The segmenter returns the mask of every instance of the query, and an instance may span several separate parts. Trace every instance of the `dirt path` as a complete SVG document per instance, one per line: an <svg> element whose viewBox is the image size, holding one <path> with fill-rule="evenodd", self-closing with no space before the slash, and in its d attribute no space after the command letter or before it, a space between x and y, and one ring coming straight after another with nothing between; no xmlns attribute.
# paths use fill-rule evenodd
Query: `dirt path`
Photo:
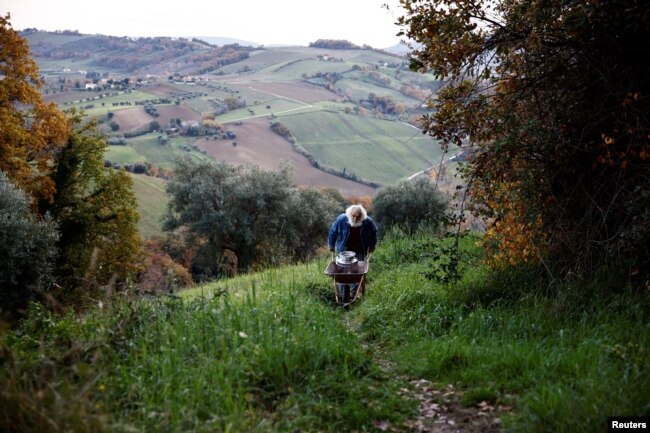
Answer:
<svg viewBox="0 0 650 433"><path fill-rule="evenodd" d="M499 433L503 430L501 419L499 414L512 409L507 407L495 407L484 401L473 407L468 407L462 404L463 391L457 389L451 384L438 384L425 379L405 376L397 373L395 364L387 360L382 356L381 349L366 343L362 343L369 353L373 353L373 360L399 387L399 395L404 399L416 401L418 406L417 414L411 419L406 420L400 424L392 424L387 421L376 421L374 427L381 431L397 433ZM355 320L353 308L343 319L344 324L349 332L358 335L359 325Z"/></svg>

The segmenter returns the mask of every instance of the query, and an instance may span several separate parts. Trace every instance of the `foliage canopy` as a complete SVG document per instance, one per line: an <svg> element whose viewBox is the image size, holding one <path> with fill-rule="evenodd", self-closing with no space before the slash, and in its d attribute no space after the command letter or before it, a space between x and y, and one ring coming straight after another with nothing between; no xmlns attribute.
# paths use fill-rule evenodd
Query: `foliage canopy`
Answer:
<svg viewBox="0 0 650 433"><path fill-rule="evenodd" d="M49 169L54 154L64 143L71 128L64 115L54 103L44 104L38 89L42 85L36 63L30 56L28 44L11 26L8 15L0 18L0 85L0 150L0 168L19 188L23 189L33 196L51 200L55 189L49 174Z"/></svg>
<svg viewBox="0 0 650 433"><path fill-rule="evenodd" d="M319 246L323 245L329 224L339 209L338 203L329 195L313 189L298 189L292 183L290 173L286 167L276 171L265 171L256 166L235 166L221 162L195 162L186 158L180 159L175 170L175 179L168 184L170 202L163 229L170 231L183 227L188 228L191 237L197 245L212 251L208 266L212 268L227 251L235 253L238 269L248 269L253 264L278 263L293 259L305 259L311 256Z"/></svg>
<svg viewBox="0 0 650 433"><path fill-rule="evenodd" d="M399 22L405 35L422 45L411 53L411 69L433 73L447 83L432 102L433 112L424 119L425 131L439 139L471 147L472 153L466 172L474 211L493 221L485 237L493 266L546 262L549 269L586 274L606 265L633 273L648 267L650 238L650 119L650 70L647 62L639 61L650 56L650 13L645 5L635 0L599 1L571 1L400 0L406 12Z"/></svg>
<svg viewBox="0 0 650 433"><path fill-rule="evenodd" d="M38 291L47 289L52 280L55 260L57 252L56 245L59 235L56 225L49 216L41 220L37 219L30 209L30 200L22 191L15 187L5 174L0 170L0 264L0 318L14 315L17 310L25 307L28 300L33 299Z"/></svg>
<svg viewBox="0 0 650 433"><path fill-rule="evenodd" d="M59 224L61 235L59 242L58 275L69 282L68 286L79 286L80 281L90 287L115 282L125 282L137 270L141 241L137 228L139 218L131 177L123 170L118 171L104 168L104 153L107 146L106 140L97 130L94 122L82 125L81 116L72 114L70 118L73 129L65 145L57 154L54 160L52 177L56 190L52 201L41 201L41 212L50 212Z"/></svg>
<svg viewBox="0 0 650 433"><path fill-rule="evenodd" d="M388 186L381 189L377 194L373 202L374 217L378 224L385 230L396 225L407 229L413 232L422 224L434 226L438 226L443 222L446 205L435 185L428 177L420 177L412 181L404 181L396 186Z"/></svg>

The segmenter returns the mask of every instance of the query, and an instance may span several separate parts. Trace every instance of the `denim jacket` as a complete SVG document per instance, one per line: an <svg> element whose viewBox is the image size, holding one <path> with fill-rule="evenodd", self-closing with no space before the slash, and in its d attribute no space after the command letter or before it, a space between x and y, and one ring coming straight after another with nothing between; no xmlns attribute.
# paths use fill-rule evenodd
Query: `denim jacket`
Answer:
<svg viewBox="0 0 650 433"><path fill-rule="evenodd" d="M328 241L329 249L338 252L345 251L350 232L350 226L346 214L342 213L337 218L332 225L329 232ZM377 241L377 234L378 230L377 226L370 216L362 221L360 232L361 241L364 257L370 251L374 251Z"/></svg>

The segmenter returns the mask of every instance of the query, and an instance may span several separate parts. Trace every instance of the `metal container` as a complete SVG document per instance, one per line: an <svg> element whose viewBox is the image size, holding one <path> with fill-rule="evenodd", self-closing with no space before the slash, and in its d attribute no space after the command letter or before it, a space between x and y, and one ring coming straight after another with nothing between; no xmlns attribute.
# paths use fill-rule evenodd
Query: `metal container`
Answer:
<svg viewBox="0 0 650 433"><path fill-rule="evenodd" d="M337 265L348 266L357 263L356 254L354 251L343 251L338 254L336 261Z"/></svg>

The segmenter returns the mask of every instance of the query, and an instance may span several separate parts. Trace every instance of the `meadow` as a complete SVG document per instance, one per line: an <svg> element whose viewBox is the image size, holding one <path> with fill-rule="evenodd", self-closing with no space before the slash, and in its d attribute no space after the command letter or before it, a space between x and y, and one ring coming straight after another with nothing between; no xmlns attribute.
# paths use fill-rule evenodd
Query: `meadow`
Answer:
<svg viewBox="0 0 650 433"><path fill-rule="evenodd" d="M138 212L140 216L138 227L140 233L144 239L150 239L156 237L162 237L162 218L165 212L169 198L166 193L166 181L162 179L144 175L132 174L133 184L133 189L135 194L138 207Z"/></svg>
<svg viewBox="0 0 650 433"><path fill-rule="evenodd" d="M94 305L83 315L49 313L35 306L21 328L0 333L4 367L0 373L0 427L11 431L272 432L317 431L327 432L459 430L469 432L604 432L607 415L647 415L650 398L648 296L603 278L588 286L547 281L531 268L498 274L483 267L475 236L462 237L459 279L441 283L443 254L434 258L433 251L449 251L449 240L423 231L411 237L394 230L383 238L371 260L367 293L347 312L334 303L332 281L322 273L329 259L262 271L183 290L158 298L145 299L124 294Z"/></svg>

